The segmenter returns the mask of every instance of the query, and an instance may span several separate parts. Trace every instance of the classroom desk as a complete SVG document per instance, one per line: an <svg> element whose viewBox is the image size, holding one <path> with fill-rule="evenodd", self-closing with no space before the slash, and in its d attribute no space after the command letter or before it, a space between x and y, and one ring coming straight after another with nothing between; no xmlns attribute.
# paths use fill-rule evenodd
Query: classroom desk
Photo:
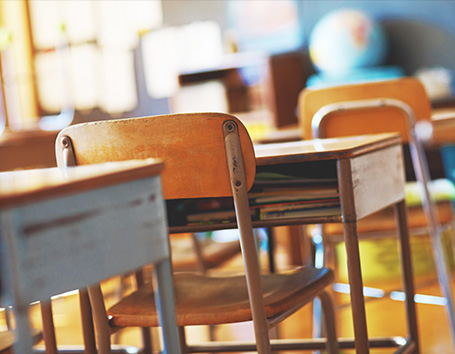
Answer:
<svg viewBox="0 0 455 354"><path fill-rule="evenodd" d="M48 302L51 296L97 283L104 279L136 269L148 263L155 263L164 332L169 353L178 353L178 340L174 309L172 280L166 217L161 191L160 174L165 164L156 160L143 160L59 169L55 168L6 172L0 173L0 256L3 305L12 305L16 315L17 331L16 354L32 353L32 344L28 322L27 310L30 303L36 301Z"/></svg>
<svg viewBox="0 0 455 354"><path fill-rule="evenodd" d="M358 353L369 353L369 347L395 347L399 344L392 339L376 338L368 338L359 249L356 227L356 221L386 207L394 205L397 216L406 299L406 306L409 336L399 353L418 352L418 336L414 298L414 291L406 210L404 202L404 175L401 140L397 134L390 133L367 136L332 139L323 139L274 144L259 145L255 147L257 171L281 172L284 167L296 170L306 170L312 173L312 178L322 178L333 177L337 178L340 195L341 211L339 215L269 220L253 220L253 227L271 227L275 226L330 223L344 223L345 239L348 258L348 271L351 290L352 312L354 323L355 342L344 341L340 342L340 348L356 348ZM235 222L219 225L195 225L193 231L205 231L223 228L236 228ZM179 226L169 228L171 232L179 233Z"/></svg>
<svg viewBox="0 0 455 354"><path fill-rule="evenodd" d="M341 202L341 215L334 217L318 217L305 223L343 222L344 226L346 249L348 257L348 271L351 290L352 312L354 322L355 344L358 353L368 353L368 338L363 293L363 285L356 227L356 221L390 205L395 205L397 215L399 219L402 265L405 276L404 282L406 289L408 323L410 334L410 341L405 345L410 349L416 346L418 341L415 306L413 298L414 292L406 214L404 202L404 175L401 142L396 134L383 134L352 138L302 141L287 143L256 146L256 155L258 170L278 167L285 164L291 164L298 168L305 168L305 164L310 168L318 169L324 174L336 171ZM294 224L299 220L289 220L287 224Z"/></svg>
<svg viewBox="0 0 455 354"><path fill-rule="evenodd" d="M178 77L179 84L182 86L213 80L221 80L225 86L228 109L229 112L240 112L247 111L250 105L248 101L248 88L240 74L241 69L253 69L262 74L268 71L269 60L267 56L258 52L245 52L228 54L221 57L218 62L207 66L186 70L179 72Z"/></svg>

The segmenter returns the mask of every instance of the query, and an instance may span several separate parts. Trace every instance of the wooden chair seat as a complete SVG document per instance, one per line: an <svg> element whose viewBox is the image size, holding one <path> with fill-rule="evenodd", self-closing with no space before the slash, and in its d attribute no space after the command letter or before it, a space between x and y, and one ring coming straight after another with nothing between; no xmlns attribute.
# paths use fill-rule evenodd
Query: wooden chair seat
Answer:
<svg viewBox="0 0 455 354"><path fill-rule="evenodd" d="M202 259L205 269L211 269L219 266L236 255L240 253L240 244L238 240L226 242L217 242L210 239L204 239L199 241L202 252ZM172 252L172 262L174 271L193 270L199 270L199 261L198 256L194 249L194 243L192 237L180 237L177 235L173 235L170 237L170 241Z"/></svg>
<svg viewBox="0 0 455 354"><path fill-rule="evenodd" d="M394 213L393 208L387 208L358 221L357 225L358 233L363 235L364 234L372 233L383 234L389 232L396 232L396 224L394 218ZM427 228L427 220L423 209L421 206L407 207L408 217L408 222L411 230ZM450 202L441 202L436 204L438 220L440 225L446 225L451 223L453 218L452 206ZM323 228L325 237L330 239L331 242L343 241L343 225L338 223L336 224L324 224ZM338 235L338 239L333 239Z"/></svg>
<svg viewBox="0 0 455 354"><path fill-rule="evenodd" d="M192 273L176 273L174 277L174 282L177 322L178 326L199 325L212 325L216 324L240 322L252 320L250 304L247 291L245 276L241 275L226 277L211 277L203 276ZM268 319L274 318L290 311L296 310L315 297L321 290L332 282L334 278L333 272L325 268L320 269L301 267L285 273L265 275L261 276L265 308ZM152 285L148 284L139 290L124 298L107 311L112 326L125 327L136 326L141 327L158 326Z"/></svg>

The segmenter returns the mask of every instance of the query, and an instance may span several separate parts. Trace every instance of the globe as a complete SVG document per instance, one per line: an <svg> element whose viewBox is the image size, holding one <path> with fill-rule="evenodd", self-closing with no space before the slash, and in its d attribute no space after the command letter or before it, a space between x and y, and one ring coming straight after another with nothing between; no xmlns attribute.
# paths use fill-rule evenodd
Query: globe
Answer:
<svg viewBox="0 0 455 354"><path fill-rule="evenodd" d="M361 11L349 9L342 9L331 12L324 16L317 22L310 35L309 40L309 51L310 57L316 69L320 72L331 74L345 74L354 69L371 67L381 64L386 54L386 39L381 27Z"/></svg>

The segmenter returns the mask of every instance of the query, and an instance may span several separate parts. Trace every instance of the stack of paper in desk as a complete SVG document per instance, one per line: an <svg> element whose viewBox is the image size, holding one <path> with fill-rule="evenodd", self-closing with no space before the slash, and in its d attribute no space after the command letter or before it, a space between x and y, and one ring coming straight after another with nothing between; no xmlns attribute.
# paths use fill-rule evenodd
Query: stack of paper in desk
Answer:
<svg viewBox="0 0 455 354"><path fill-rule="evenodd" d="M264 220L282 218L290 218L340 215L340 202L336 179L311 179L298 177L284 176L268 173L257 176L255 183L255 190L249 194L250 202L250 208L258 210L260 219Z"/></svg>

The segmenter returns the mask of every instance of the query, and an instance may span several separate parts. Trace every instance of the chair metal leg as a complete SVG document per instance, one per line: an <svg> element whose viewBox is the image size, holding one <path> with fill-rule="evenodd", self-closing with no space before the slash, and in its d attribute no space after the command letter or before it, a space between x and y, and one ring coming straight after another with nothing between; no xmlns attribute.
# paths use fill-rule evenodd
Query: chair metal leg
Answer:
<svg viewBox="0 0 455 354"><path fill-rule="evenodd" d="M179 337L181 354L186 354L190 353L187 346L186 339L185 328L183 327L178 327L178 331Z"/></svg>
<svg viewBox="0 0 455 354"><path fill-rule="evenodd" d="M49 301L41 303L41 313L43 325L43 332L46 350L46 354L56 354L58 353L55 334L55 329L53 319L52 306L50 298Z"/></svg>
<svg viewBox="0 0 455 354"><path fill-rule="evenodd" d="M330 296L327 291L324 291L318 295L319 300L321 301L321 305L323 309L326 336L327 338L327 348L328 354L337 354L339 351L339 347L337 339L336 330L336 326L334 309L334 305Z"/></svg>
<svg viewBox="0 0 455 354"><path fill-rule="evenodd" d="M424 158L424 150L420 141L414 137L410 142L410 151L416 177L420 183L424 192L423 197L423 207L427 220L429 233L432 238L433 250L440 286L447 303L446 308L449 321L452 340L452 343L455 343L455 310L453 300L453 295L451 287L451 276L448 268L448 264L442 243L441 230L438 221L434 204L431 199L428 187L428 182L430 178L429 169L426 161Z"/></svg>
<svg viewBox="0 0 455 354"><path fill-rule="evenodd" d="M14 321L12 321L13 312L12 307L9 307L9 306L5 308L5 317L6 325L8 330L14 330L12 323L14 323Z"/></svg>
<svg viewBox="0 0 455 354"><path fill-rule="evenodd" d="M444 175L455 185L455 145L449 144L451 145L445 145L440 148L440 152L444 171ZM453 236L451 238L452 253L455 257L455 240ZM452 228L452 233L455 232L455 220L452 220L451 226ZM455 216L455 201L452 201L451 206L452 204L452 212Z"/></svg>
<svg viewBox="0 0 455 354"><path fill-rule="evenodd" d="M325 251L323 243L322 233L322 229L320 225L314 226L314 228L311 233L311 237L314 247L314 266L317 268L322 268L325 264ZM313 302L313 338L321 338L323 335L322 312L322 307L320 299L315 298Z"/></svg>
<svg viewBox="0 0 455 354"><path fill-rule="evenodd" d="M399 242L401 256L401 260L403 272L403 282L406 295L406 304L407 322L410 341L415 344L415 347L413 353L417 354L420 352L419 347L419 341L416 308L414 299L415 289L410 244L408 225L407 219L406 206L404 200L394 206L400 244Z"/></svg>
<svg viewBox="0 0 455 354"><path fill-rule="evenodd" d="M231 187L236 209L236 216L240 237L247 281L247 285L253 320L258 354L271 354L271 350L269 336L269 327L267 319L265 315L262 289L260 275L260 271L255 240L252 225L248 200L243 158L237 127L234 121L226 121L223 126L227 160L231 179Z"/></svg>
<svg viewBox="0 0 455 354"><path fill-rule="evenodd" d="M86 289L79 289L79 300L81 311L81 319L85 351L86 354L97 354L95 335L93 319L89 297L88 293Z"/></svg>
<svg viewBox="0 0 455 354"><path fill-rule="evenodd" d="M153 350L153 340L151 330L150 328L141 328L142 342L142 350L143 354L152 354ZM140 269L135 272L136 285L138 289L139 288L145 284L145 282L144 269ZM125 288L122 280L122 292L123 292Z"/></svg>
<svg viewBox="0 0 455 354"><path fill-rule="evenodd" d="M172 278L172 268L170 259L165 259L165 260L155 265L154 271L158 285L155 291L156 307L161 310L159 311L160 319L160 323L162 330L165 353L180 353L180 342L172 340L172 338L178 338L178 328L176 324L176 317L174 305L174 294Z"/></svg>
<svg viewBox="0 0 455 354"><path fill-rule="evenodd" d="M442 236L441 232L436 232L433 236L433 249L438 275L438 277L442 292L446 300L446 307L449 319L450 326L451 330L452 339L455 344L455 310L453 302L453 294L451 286L451 277L450 272L448 268L448 262L446 258L446 253L444 252L444 248Z"/></svg>
<svg viewBox="0 0 455 354"><path fill-rule="evenodd" d="M313 301L313 337L315 338L319 338L323 337L323 333L322 312L322 306L319 298L316 297Z"/></svg>
<svg viewBox="0 0 455 354"><path fill-rule="evenodd" d="M273 229L269 227L268 229L267 227L267 237L268 253L269 269L270 273L274 273L276 271L274 253L275 249L274 234Z"/></svg>
<svg viewBox="0 0 455 354"><path fill-rule="evenodd" d="M100 286L99 284L92 286L88 287L88 292L95 320L96 335L98 348L98 352L101 354L111 354L111 340L110 342L111 331L106 313L106 310L103 297Z"/></svg>
<svg viewBox="0 0 455 354"><path fill-rule="evenodd" d="M208 268L204 259L202 248L200 241L195 233L191 233L192 245L193 251L196 255L197 263L196 261L197 266L197 270L202 274L204 274L207 272Z"/></svg>
<svg viewBox="0 0 455 354"><path fill-rule="evenodd" d="M151 328L147 327L145 328L141 328L142 338L143 343L142 344L142 353L145 354L152 354L153 352L153 348L152 337Z"/></svg>

